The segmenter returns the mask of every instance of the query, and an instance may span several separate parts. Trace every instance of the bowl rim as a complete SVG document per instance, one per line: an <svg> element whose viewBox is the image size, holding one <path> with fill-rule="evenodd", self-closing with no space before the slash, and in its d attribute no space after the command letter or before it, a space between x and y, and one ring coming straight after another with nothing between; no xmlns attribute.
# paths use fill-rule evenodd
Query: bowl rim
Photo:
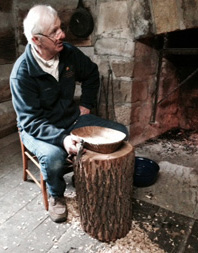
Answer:
<svg viewBox="0 0 198 253"><path fill-rule="evenodd" d="M121 131L114 129L106 127L98 126L83 126L85 127L81 127L73 129L70 134L74 136L77 136L85 141L85 143L89 144L90 145L98 145L96 146L103 145L112 145L122 142L126 138L126 134ZM90 140L87 141L87 138L89 137L85 137L78 134L75 134L75 131L81 129L85 129L87 128L95 128L102 129L115 132L116 134L116 132L120 134L120 138L113 141L114 140L108 141L110 142L100 143L90 142Z"/></svg>
<svg viewBox="0 0 198 253"><path fill-rule="evenodd" d="M136 161L146 161L150 163L156 167L157 171L161 170L160 169L160 168L159 164L155 161L151 159L146 157L136 156L135 157L135 163L136 165Z"/></svg>

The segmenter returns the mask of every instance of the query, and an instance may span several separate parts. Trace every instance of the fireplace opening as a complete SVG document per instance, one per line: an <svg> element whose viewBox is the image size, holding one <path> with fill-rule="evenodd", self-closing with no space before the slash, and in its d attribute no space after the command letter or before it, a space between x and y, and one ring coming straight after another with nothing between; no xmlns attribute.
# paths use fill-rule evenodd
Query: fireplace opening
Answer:
<svg viewBox="0 0 198 253"><path fill-rule="evenodd" d="M164 54L165 56L177 69L178 76L180 80L180 82L194 71L198 66L198 43L196 39L198 35L198 29L192 29L188 30L180 31L170 33L166 35L165 34L166 41L167 40L166 44L166 48L164 50ZM195 86L195 80L197 79L190 80L189 78L189 83ZM193 78L197 78L194 75Z"/></svg>
<svg viewBox="0 0 198 253"><path fill-rule="evenodd" d="M149 38L141 39L136 42L134 66L134 72L132 100L132 112L131 117L132 123L131 132L131 136L135 144L153 138L173 129L181 129L198 131L198 43L196 40L198 33L198 29L187 29L189 30L177 31L168 33Z"/></svg>
<svg viewBox="0 0 198 253"><path fill-rule="evenodd" d="M166 59L172 66L175 70L177 81L176 88L172 87L173 92L178 90L178 99L177 97L179 112L180 110L180 119L179 126L185 129L194 129L198 130L198 43L196 40L198 33L198 29L188 29L190 30L179 31L170 33L165 36L166 42L166 46L163 51L164 55ZM168 96L171 91L165 96Z"/></svg>

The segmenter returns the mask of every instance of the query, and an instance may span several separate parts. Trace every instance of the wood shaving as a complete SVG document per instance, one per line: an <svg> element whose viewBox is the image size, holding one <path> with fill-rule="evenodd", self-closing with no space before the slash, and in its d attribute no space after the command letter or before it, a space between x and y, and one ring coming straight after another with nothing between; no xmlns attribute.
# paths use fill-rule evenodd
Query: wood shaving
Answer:
<svg viewBox="0 0 198 253"><path fill-rule="evenodd" d="M77 197L70 197L66 196L66 200L68 212L68 217L67 219L68 223L78 222L80 221L80 217L79 213L78 204L76 198Z"/></svg>
<svg viewBox="0 0 198 253"><path fill-rule="evenodd" d="M132 228L127 235L123 238L116 240L114 243L108 244L103 245L103 248L98 250L97 253L130 253L132 252L137 253L135 252L142 253L165 253L165 251L159 248L157 244L152 242L148 237L144 230L141 229L138 222L133 221L132 224Z"/></svg>

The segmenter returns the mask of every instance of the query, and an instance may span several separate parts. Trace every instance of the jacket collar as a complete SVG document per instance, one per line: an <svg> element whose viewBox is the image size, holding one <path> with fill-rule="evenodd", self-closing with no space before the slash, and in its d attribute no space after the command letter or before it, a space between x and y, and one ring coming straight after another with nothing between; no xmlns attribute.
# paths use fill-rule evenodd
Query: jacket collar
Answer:
<svg viewBox="0 0 198 253"><path fill-rule="evenodd" d="M31 50L31 45L29 44L27 44L25 51L27 65L28 71L30 75L35 77L43 75L47 74L41 69L41 68L38 64L34 57L33 56Z"/></svg>

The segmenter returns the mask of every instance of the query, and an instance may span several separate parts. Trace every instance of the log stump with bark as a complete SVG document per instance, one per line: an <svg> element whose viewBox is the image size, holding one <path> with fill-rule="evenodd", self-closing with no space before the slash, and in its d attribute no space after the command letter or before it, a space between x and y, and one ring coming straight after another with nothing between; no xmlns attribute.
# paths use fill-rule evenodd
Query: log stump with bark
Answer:
<svg viewBox="0 0 198 253"><path fill-rule="evenodd" d="M97 239L105 242L114 241L125 236L131 228L132 212L132 195L133 183L134 161L134 149L128 142L124 142L122 146L116 152L108 154L102 154L87 150L87 151L82 157L80 162L74 167L75 183L77 198L80 212L81 224L85 232Z"/></svg>

